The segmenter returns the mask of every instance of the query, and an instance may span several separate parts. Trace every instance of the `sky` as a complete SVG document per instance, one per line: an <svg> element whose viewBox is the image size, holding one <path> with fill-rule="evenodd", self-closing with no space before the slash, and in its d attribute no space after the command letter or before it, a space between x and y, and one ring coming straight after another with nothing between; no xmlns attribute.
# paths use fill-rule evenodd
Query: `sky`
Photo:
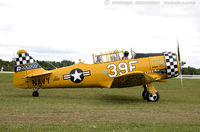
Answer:
<svg viewBox="0 0 200 132"><path fill-rule="evenodd" d="M0 58L4 60L12 60L12 58L16 57L16 52L21 49L25 49L35 60L40 60L59 61L66 59L78 62L80 58L81 61L88 64L92 63L92 53L99 54L97 53L118 49L118 50L123 49L127 50L131 48L136 52L141 53L157 53L168 51L177 52L177 39L179 43L181 55L181 60L187 63L185 66L190 66L200 68L200 1L196 0L173 0L173 2L169 0L152 0L155 2L150 4L149 0L77 0L0 0Z"/></svg>

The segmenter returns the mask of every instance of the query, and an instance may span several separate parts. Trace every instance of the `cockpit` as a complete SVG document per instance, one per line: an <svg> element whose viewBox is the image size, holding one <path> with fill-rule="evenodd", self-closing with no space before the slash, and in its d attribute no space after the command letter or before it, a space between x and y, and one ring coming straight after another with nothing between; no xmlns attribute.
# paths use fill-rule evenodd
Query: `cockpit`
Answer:
<svg viewBox="0 0 200 132"><path fill-rule="evenodd" d="M129 53L129 51L125 51L124 49L120 50L116 50L103 53L97 54L92 54L93 58L93 63L95 64L104 63L116 61L127 59L133 59L135 55L135 53L132 49L132 47Z"/></svg>

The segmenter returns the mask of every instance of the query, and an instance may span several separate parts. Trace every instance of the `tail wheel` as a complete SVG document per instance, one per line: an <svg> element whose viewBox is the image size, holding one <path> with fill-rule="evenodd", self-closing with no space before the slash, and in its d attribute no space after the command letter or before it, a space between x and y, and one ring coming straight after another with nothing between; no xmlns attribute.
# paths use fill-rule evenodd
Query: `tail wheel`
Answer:
<svg viewBox="0 0 200 132"><path fill-rule="evenodd" d="M33 97L38 97L39 95L38 91L34 91L32 94Z"/></svg>
<svg viewBox="0 0 200 132"><path fill-rule="evenodd" d="M156 94L152 94L148 92L147 93L147 101L151 102L155 102L159 100L159 96L160 97L158 92L154 93Z"/></svg>

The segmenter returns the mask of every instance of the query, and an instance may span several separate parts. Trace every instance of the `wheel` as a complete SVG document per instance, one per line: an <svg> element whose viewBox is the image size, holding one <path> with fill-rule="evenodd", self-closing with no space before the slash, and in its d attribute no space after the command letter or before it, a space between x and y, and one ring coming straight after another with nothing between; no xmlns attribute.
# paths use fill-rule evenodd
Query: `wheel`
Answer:
<svg viewBox="0 0 200 132"><path fill-rule="evenodd" d="M32 94L33 97L38 97L39 95L38 91L34 91Z"/></svg>
<svg viewBox="0 0 200 132"><path fill-rule="evenodd" d="M142 92L142 96L144 100L147 100L147 90L145 90Z"/></svg>
<svg viewBox="0 0 200 132"><path fill-rule="evenodd" d="M158 92L154 93L156 94L152 94L148 92L147 93L147 101L151 102L155 102L159 100L159 96L160 97Z"/></svg>

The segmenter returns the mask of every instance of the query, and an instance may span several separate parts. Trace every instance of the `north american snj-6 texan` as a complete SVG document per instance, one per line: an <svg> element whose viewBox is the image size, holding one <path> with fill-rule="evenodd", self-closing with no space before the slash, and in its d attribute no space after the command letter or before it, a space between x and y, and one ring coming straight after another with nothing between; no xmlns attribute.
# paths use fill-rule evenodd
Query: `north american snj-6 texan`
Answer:
<svg viewBox="0 0 200 132"><path fill-rule="evenodd" d="M179 47L177 44L178 53L167 52L159 53L134 53L131 48L130 52L122 50L120 51L116 50L104 53L96 54L92 54L93 60L93 64L85 64L81 62L74 65L69 66L55 69L49 71L45 70L24 50L19 50L17 53L14 77L13 83L15 87L24 89L29 88L33 89L32 96L37 97L39 96L38 89L51 88L119 88L132 87L141 85L145 88L142 94L143 99L151 102L155 102L159 100L159 94L152 84L154 82L164 82L168 79L175 77L181 74L181 68L185 63L180 61L180 56Z"/></svg>

